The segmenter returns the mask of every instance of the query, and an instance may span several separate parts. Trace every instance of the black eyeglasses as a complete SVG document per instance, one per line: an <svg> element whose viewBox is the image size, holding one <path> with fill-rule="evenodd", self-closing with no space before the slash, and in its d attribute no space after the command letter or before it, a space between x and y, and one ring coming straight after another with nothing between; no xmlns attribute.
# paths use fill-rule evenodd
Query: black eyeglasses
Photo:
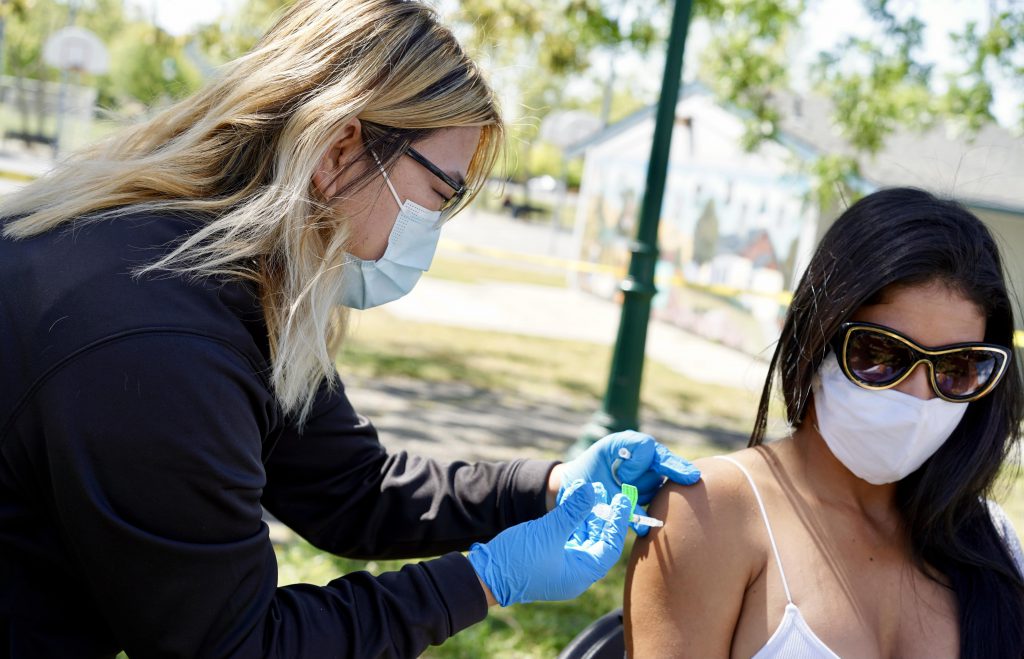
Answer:
<svg viewBox="0 0 1024 659"><path fill-rule="evenodd" d="M453 194L445 199L440 208L442 213L446 213L457 208L463 200L468 194L470 190L465 184L459 183L411 146L405 147L405 153L453 190Z"/></svg>
<svg viewBox="0 0 1024 659"><path fill-rule="evenodd" d="M960 343L930 348L923 347L891 328L866 322L843 323L832 341L832 346L844 373L852 382L866 389L879 390L895 387L907 378L917 364L924 362L929 368L931 385L937 396L950 402L972 402L991 392L1005 374L1010 357L1010 351L1002 346L980 342Z"/></svg>

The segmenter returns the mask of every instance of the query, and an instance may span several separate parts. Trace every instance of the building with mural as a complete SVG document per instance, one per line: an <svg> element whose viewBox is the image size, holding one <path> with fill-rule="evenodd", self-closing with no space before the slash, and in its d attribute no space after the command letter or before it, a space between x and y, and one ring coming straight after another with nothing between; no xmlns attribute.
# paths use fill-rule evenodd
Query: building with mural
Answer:
<svg viewBox="0 0 1024 659"><path fill-rule="evenodd" d="M778 138L747 152L741 144L745 128L742 113L719 104L705 87L695 84L685 86L679 99L659 229L659 259L655 270L659 292L652 303L655 316L718 342L767 359L778 334L790 295L817 243L839 211L823 215L807 198L811 183L800 167L822 154L850 152L830 122L829 107L824 99L786 94L775 97L783 117ZM1012 281L1024 288L1024 186L1024 142L998 126L987 127L970 142L944 126L925 133L894 134L881 154L860 164L864 177L858 184L865 193L884 186L910 185L960 199L987 223L1000 241ZM640 111L567 149L567 156L585 158L574 232L580 259L609 267L579 274L575 284L600 296L615 297L629 261L629 245L635 235L654 125L654 106Z"/></svg>

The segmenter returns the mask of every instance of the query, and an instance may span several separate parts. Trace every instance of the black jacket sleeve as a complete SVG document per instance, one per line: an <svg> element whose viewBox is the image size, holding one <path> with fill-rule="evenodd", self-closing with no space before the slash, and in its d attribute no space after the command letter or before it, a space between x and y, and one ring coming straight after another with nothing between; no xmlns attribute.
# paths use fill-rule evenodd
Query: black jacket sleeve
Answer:
<svg viewBox="0 0 1024 659"><path fill-rule="evenodd" d="M273 403L265 386L254 376L252 365L225 343L195 335L153 332L119 338L81 353L48 377L32 398L43 420L39 469L47 473L52 488L47 501L90 601L131 657L409 657L485 617L487 607L473 569L463 555L451 554L374 578L363 572L342 577L323 587L301 585L278 588L275 556L261 514L260 499L267 482L260 451Z"/></svg>
<svg viewBox="0 0 1024 659"><path fill-rule="evenodd" d="M509 526L538 517L545 512L547 480L553 462L524 460L502 463L441 462L399 452L385 453L370 422L355 412L339 383L334 392L322 388L311 418L301 434L289 429L276 445L267 463L268 483L262 502L276 517L319 548L340 555L363 558L404 558L467 550L473 542L487 540ZM426 430L443 434L444 427Z"/></svg>

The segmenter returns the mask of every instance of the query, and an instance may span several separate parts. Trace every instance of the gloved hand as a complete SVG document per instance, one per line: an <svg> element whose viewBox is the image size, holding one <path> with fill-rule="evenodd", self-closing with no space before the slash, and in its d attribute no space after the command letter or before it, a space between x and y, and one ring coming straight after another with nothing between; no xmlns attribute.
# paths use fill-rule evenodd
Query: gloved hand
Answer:
<svg viewBox="0 0 1024 659"><path fill-rule="evenodd" d="M700 471L689 462L673 453L649 435L630 430L608 435L591 446L575 459L555 467L560 473L561 484L556 501L560 502L565 495L568 485L578 479L588 482L601 482L609 492L619 492L622 483L630 483L638 489L638 505L643 506L651 501L663 482L663 476L682 485L694 485L700 478ZM634 529L640 537L649 533L649 527L632 524Z"/></svg>
<svg viewBox="0 0 1024 659"><path fill-rule="evenodd" d="M490 590L497 602L503 606L521 602L566 600L575 598L608 572L622 553L627 530L627 519L630 503L620 492L612 498L610 519L600 519L591 511L596 504L608 502L602 488L578 479L566 489L560 505L540 518L508 528L485 544L475 543L467 556L478 575Z"/></svg>

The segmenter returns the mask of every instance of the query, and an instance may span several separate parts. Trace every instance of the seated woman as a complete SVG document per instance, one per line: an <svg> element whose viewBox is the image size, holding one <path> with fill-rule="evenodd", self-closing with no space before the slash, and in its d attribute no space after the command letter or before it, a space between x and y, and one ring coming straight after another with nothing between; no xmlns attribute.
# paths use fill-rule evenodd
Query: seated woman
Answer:
<svg viewBox="0 0 1024 659"><path fill-rule="evenodd" d="M635 544L626 589L625 622L629 657L778 657L1019 658L1024 656L1024 589L1019 542L1002 513L988 501L1007 454L1020 436L1024 401L1019 363L1013 351L1014 317L996 244L983 223L959 205L913 189L890 189L871 194L847 209L822 240L793 297L771 365L748 450L696 462L704 476L698 486L662 488L647 513L666 522ZM778 369L790 433L786 438L763 444L774 370Z"/></svg>

